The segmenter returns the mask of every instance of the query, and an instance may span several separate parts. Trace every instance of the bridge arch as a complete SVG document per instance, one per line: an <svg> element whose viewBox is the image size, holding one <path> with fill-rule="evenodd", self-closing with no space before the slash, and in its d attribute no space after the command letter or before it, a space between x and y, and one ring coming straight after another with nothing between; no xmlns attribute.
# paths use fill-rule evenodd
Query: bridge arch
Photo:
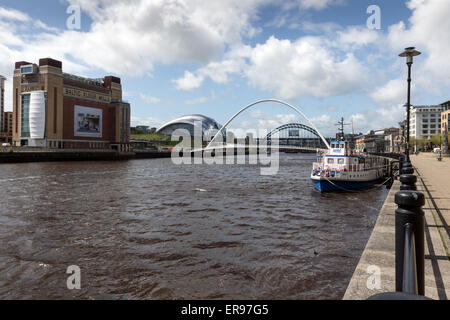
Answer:
<svg viewBox="0 0 450 320"><path fill-rule="evenodd" d="M208 148L214 141L233 120L239 115L246 110L258 104L271 102L276 103L287 106L302 116L310 125L317 133L317 134L321 139L327 147L330 150L330 146L326 140L323 136L318 130L315 126L310 120L304 113L294 106L288 103L281 100L275 99L263 99L254 102L246 106L239 111L230 118L220 129L215 135L206 148Z"/></svg>
<svg viewBox="0 0 450 320"><path fill-rule="evenodd" d="M320 138L320 136L317 131L313 128L310 127L303 124L297 123L290 123L281 126L273 130L267 134L265 139L270 139L272 136L273 135L284 130L289 129L301 129L307 131Z"/></svg>

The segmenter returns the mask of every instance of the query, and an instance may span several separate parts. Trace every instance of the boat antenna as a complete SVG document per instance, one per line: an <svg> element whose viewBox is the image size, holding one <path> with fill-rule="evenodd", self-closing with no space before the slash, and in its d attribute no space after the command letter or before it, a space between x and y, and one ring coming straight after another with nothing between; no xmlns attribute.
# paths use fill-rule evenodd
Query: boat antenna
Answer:
<svg viewBox="0 0 450 320"><path fill-rule="evenodd" d="M350 123L346 123L344 122L344 118L342 117L340 121L339 120L337 124L336 124L338 127L340 139L343 141L345 140L344 130L344 126L349 125L350 125Z"/></svg>

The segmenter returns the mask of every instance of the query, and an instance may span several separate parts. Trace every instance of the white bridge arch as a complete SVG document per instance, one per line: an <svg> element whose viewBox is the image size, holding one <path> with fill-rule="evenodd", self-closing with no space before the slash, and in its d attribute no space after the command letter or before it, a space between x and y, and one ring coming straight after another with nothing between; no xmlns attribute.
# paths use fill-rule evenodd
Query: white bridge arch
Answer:
<svg viewBox="0 0 450 320"><path fill-rule="evenodd" d="M309 124L313 129L315 129L321 139L327 147L329 149L330 149L330 145L319 131L306 115L300 110L294 106L288 103L281 100L275 99L263 99L254 102L248 105L243 108L238 112L231 117L220 129L214 136L213 138L206 147L205 149L209 148L214 141L233 120L239 115L246 110L258 104L270 102L276 103L287 106L288 107L292 109L302 116Z"/></svg>

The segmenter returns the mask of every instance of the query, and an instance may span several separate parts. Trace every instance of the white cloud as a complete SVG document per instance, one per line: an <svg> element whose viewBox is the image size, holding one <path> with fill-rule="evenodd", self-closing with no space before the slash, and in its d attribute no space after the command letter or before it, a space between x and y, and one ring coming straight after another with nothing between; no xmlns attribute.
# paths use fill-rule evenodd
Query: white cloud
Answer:
<svg viewBox="0 0 450 320"><path fill-rule="evenodd" d="M370 109L364 112L357 113L352 115L349 120L353 119L355 133L361 132L365 133L370 130L375 130L387 128L392 127L398 127L398 123L404 120L405 109L402 103L398 105L390 106L390 107Z"/></svg>
<svg viewBox="0 0 450 320"><path fill-rule="evenodd" d="M12 45L19 46L9 53L8 48L0 47L0 55L10 55L12 61L38 56L49 56L62 60L65 66L71 64L79 69L83 66L96 67L112 73L142 75L152 71L155 63L195 62L204 64L221 57L226 47L241 43L242 39L251 37L259 31L252 26L252 21L258 18L258 10L270 0L255 0L243 1L237 0L213 1L191 0L187 1L179 0L167 1L161 0L147 1L143 0L125 1L99 0L69 0L69 4L80 5L83 12L92 18L92 23L89 27L82 25L87 31L58 30L17 10L0 7L0 33L2 37L2 45ZM27 27L34 30L41 29L41 33L29 35L22 31ZM81 24L86 23L87 19L82 19Z"/></svg>
<svg viewBox="0 0 450 320"><path fill-rule="evenodd" d="M303 37L294 42L287 40L280 40L272 36L263 45L256 45L250 56L250 63L245 72L251 83L262 90L271 91L281 98L288 99L304 95L311 95L318 98L336 95L344 94L352 90L358 90L364 80L364 67L350 52L342 58L336 57L332 50L328 48L324 40L319 37Z"/></svg>
<svg viewBox="0 0 450 320"><path fill-rule="evenodd" d="M342 0L297 0L298 3L301 9L309 9L322 10L330 6L335 5L340 5L344 3L344 1Z"/></svg>
<svg viewBox="0 0 450 320"><path fill-rule="evenodd" d="M131 126L133 127L142 125L147 126L159 128L161 126L166 122L158 118L150 117L143 117L131 116L130 123L131 121Z"/></svg>
<svg viewBox="0 0 450 320"><path fill-rule="evenodd" d="M202 85L204 78L203 76L197 76L192 73L188 71L185 71L184 76L175 80L172 80L175 85L177 89L184 90L190 90L198 88Z"/></svg>
<svg viewBox="0 0 450 320"><path fill-rule="evenodd" d="M345 30L337 30L338 42L339 46L347 45L359 47L357 46L366 46L370 44L376 43L381 38L380 33L376 30L371 30L364 26L354 26L346 28Z"/></svg>
<svg viewBox="0 0 450 320"><path fill-rule="evenodd" d="M229 76L233 74L245 75L250 83L261 90L275 93L279 98L288 99L304 95L309 95L319 98L343 94L360 89L365 80L365 69L360 61L359 62L351 52L340 57L336 54L328 41L322 37L302 37L295 41L281 40L271 36L264 44L258 44L252 48L248 46L237 47L229 52L226 59L218 63L211 63L199 69L193 73L186 71L184 77L174 80L178 88L187 90L200 87L206 76L218 83L225 83L229 81Z"/></svg>
<svg viewBox="0 0 450 320"><path fill-rule="evenodd" d="M140 96L141 100L145 101L148 104L152 104L159 103L161 100L159 98L153 97L149 95L146 95L141 93Z"/></svg>
<svg viewBox="0 0 450 320"><path fill-rule="evenodd" d="M413 69L413 74L420 75L415 77L414 81L428 91L436 95L445 93L443 89L450 85L450 65L448 57L448 52L450 52L450 43L449 39L450 27L450 1L434 0L416 0L408 2L408 7L413 11L409 21L409 29L403 21L390 27L388 37L389 43L398 55L405 47L415 46L418 50L423 52L424 55L416 57Z"/></svg>
<svg viewBox="0 0 450 320"><path fill-rule="evenodd" d="M389 81L384 85L380 87L375 88L373 92L368 95L376 102L382 105L388 105L401 104L402 102L406 103L407 93L407 84L406 80L395 79Z"/></svg>
<svg viewBox="0 0 450 320"><path fill-rule="evenodd" d="M20 11L14 9L10 9L2 7L0 7L0 20L14 20L22 22L26 22L30 21L30 17L26 14Z"/></svg>

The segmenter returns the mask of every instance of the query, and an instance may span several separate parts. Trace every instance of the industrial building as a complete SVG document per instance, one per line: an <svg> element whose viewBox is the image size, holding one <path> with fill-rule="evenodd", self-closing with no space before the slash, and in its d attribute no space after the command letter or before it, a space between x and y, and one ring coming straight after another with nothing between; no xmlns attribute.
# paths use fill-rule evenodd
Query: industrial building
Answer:
<svg viewBox="0 0 450 320"><path fill-rule="evenodd" d="M49 58L39 59L39 65L23 61L15 63L13 86L13 145L21 146L43 147L61 149L112 149L120 151L129 151L130 124L130 105L122 99L122 88L120 78L112 76L96 79L85 78L62 72L62 62Z"/></svg>

